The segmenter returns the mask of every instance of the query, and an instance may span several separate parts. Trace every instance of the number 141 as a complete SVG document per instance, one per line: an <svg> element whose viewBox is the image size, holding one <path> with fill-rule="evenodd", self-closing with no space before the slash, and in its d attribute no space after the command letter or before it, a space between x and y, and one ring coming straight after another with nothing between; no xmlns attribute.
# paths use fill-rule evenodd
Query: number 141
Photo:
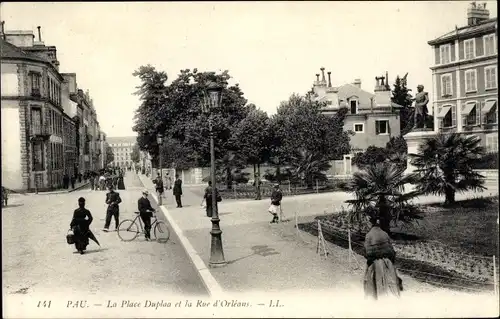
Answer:
<svg viewBox="0 0 500 319"><path fill-rule="evenodd" d="M45 308L50 308L51 304L51 301L39 301L37 307L40 308L40 307Z"/></svg>

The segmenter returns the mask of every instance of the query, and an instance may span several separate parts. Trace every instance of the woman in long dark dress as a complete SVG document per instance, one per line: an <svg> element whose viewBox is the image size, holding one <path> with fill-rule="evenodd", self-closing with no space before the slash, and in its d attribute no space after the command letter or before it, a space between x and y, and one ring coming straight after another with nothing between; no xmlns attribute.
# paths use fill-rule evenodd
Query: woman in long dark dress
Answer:
<svg viewBox="0 0 500 319"><path fill-rule="evenodd" d="M89 238L90 232L89 227L93 220L93 218L89 210L85 209L85 199L81 196L78 201L79 208L74 211L73 217L70 224L70 228L73 230L74 236L74 242L76 250L82 255L89 243Z"/></svg>
<svg viewBox="0 0 500 319"><path fill-rule="evenodd" d="M203 198L202 203L203 205L203 201L205 201L206 209L206 213L207 217L212 217L213 215L212 196L213 190L211 181L208 182L208 187L206 187ZM218 189L216 187L216 201L219 202L222 200L219 193Z"/></svg>
<svg viewBox="0 0 500 319"><path fill-rule="evenodd" d="M377 300L381 298L390 296L399 297L402 290L402 283L401 279L398 275L394 265L396 254L391 242L389 235L381 229L379 221L377 217L371 217L370 220L372 227L366 236L364 245L365 249L365 256L367 260L367 268L365 272L364 285L365 296Z"/></svg>

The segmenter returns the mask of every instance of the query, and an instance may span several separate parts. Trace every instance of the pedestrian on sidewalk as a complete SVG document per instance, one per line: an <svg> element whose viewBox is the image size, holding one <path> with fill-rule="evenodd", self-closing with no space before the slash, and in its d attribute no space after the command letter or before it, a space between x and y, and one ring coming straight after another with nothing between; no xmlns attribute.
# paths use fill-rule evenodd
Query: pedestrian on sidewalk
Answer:
<svg viewBox="0 0 500 319"><path fill-rule="evenodd" d="M108 204L105 223L103 231L104 231L108 232L112 217L114 217L115 223L115 230L119 229L118 228L119 222L119 205L122 201L118 192L115 192L113 187L112 185L108 187L109 191L106 195L106 204Z"/></svg>
<svg viewBox="0 0 500 319"><path fill-rule="evenodd" d="M403 290L402 281L398 275L394 265L396 254L391 242L389 235L380 228L379 216L372 216L370 220L372 227L365 237L365 241L364 245L367 262L367 267L364 278L364 287L365 297L377 300L381 298L390 296L399 297L402 290Z"/></svg>
<svg viewBox="0 0 500 319"><path fill-rule="evenodd" d="M271 215L272 213L273 217L273 218L271 222L269 223L278 223L279 220L278 213L281 209L281 201L283 196L278 184L275 184L271 196L271 204L268 210Z"/></svg>
<svg viewBox="0 0 500 319"><path fill-rule="evenodd" d="M159 197L163 197L164 188L162 179L160 175L161 174L157 174L157 176L155 180L153 180L153 182L155 185L155 189Z"/></svg>
<svg viewBox="0 0 500 319"><path fill-rule="evenodd" d="M77 177L73 175L71 178L70 183L71 181L71 186L74 191L75 188L76 178Z"/></svg>
<svg viewBox="0 0 500 319"><path fill-rule="evenodd" d="M171 178L167 172L166 180L166 184L165 189L169 190L172 189L172 182Z"/></svg>
<svg viewBox="0 0 500 319"><path fill-rule="evenodd" d="M180 179L178 173L176 176L176 181L175 179L173 190L173 194L175 197L177 205L177 208L182 208L182 203L181 199L182 193L182 180Z"/></svg>
<svg viewBox="0 0 500 319"><path fill-rule="evenodd" d="M89 173L89 177L88 177L90 181L91 190L95 190L95 184L94 173L92 172L93 173Z"/></svg>
<svg viewBox="0 0 500 319"><path fill-rule="evenodd" d="M150 241L151 220L155 211L152 207L148 198L149 193L146 189L142 192L142 196L138 201L138 209L141 218L144 223L146 241Z"/></svg>
<svg viewBox="0 0 500 319"><path fill-rule="evenodd" d="M65 173L63 177L63 187L64 189L68 189L69 187L70 178L69 177L67 173Z"/></svg>
<svg viewBox="0 0 500 319"><path fill-rule="evenodd" d="M213 204L212 199L213 191L212 182L208 180L208 185L205 189L204 195L203 199L201 203L201 206L203 206L203 202L205 202L206 208L205 206L207 217L212 217L213 215ZM216 193L216 203L220 202L223 200L222 199L217 188L215 189Z"/></svg>

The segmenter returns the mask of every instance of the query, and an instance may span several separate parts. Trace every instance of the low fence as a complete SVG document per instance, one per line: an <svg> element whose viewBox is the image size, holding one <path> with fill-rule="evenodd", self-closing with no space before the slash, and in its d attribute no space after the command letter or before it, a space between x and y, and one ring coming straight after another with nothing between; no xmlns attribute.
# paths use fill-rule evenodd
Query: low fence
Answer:
<svg viewBox="0 0 500 319"><path fill-rule="evenodd" d="M304 183L294 183L289 180L281 181L280 188L283 194L284 195L289 195L308 194L328 192L336 191L340 191L347 182L350 177L345 176L325 181L316 180L309 186ZM256 187L250 184L233 184L232 189L228 189L226 184L219 183L217 186L223 197L228 198L254 198L256 195ZM266 182L261 184L260 188L261 196L264 197L269 197L272 192L274 183Z"/></svg>
<svg viewBox="0 0 500 319"><path fill-rule="evenodd" d="M437 286L446 287L451 289L477 292L492 291L497 297L499 284L498 279L498 260L497 256L487 257L456 253L460 259L464 260L468 259L474 261L470 265L464 262L461 267L452 267L446 264L446 260L447 256L441 257L436 257L434 261L445 261L445 263L431 262L416 259L403 247L395 245L396 255L396 265L397 270L407 274L416 279ZM357 269L362 269L363 267L359 259L364 255L364 244L357 235L351 233L350 227L347 228L347 233L344 231L332 231L332 226L323 221L317 220L310 228L316 236L316 244L304 238L301 233L301 228L305 229L304 224L299 224L297 212L295 212L295 221L296 235L302 241L311 245L315 245L317 254L326 259L331 255L327 244L325 238L329 239L330 243L332 238L343 243L331 243L347 249L349 262ZM432 241L428 243L429 247L433 245L440 246L439 242ZM476 276L471 276L470 273L475 273ZM467 267L474 267L474 269L467 269Z"/></svg>

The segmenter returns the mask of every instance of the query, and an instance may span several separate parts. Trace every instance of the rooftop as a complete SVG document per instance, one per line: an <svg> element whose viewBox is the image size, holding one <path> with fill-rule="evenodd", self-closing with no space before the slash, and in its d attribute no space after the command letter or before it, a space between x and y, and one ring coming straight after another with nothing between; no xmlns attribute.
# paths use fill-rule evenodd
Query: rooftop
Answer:
<svg viewBox="0 0 500 319"><path fill-rule="evenodd" d="M470 37L495 31L497 27L497 19L496 17L484 21L478 24L474 25L469 25L456 29L458 30L453 30L437 38L428 42L429 45L437 45L445 43L457 39L457 37L464 39Z"/></svg>
<svg viewBox="0 0 500 319"><path fill-rule="evenodd" d="M1 45L0 49L1 53L1 58L4 59L23 59L28 60L45 63L50 63L50 62L41 57L31 53L27 52L16 46L2 39L1 41Z"/></svg>

